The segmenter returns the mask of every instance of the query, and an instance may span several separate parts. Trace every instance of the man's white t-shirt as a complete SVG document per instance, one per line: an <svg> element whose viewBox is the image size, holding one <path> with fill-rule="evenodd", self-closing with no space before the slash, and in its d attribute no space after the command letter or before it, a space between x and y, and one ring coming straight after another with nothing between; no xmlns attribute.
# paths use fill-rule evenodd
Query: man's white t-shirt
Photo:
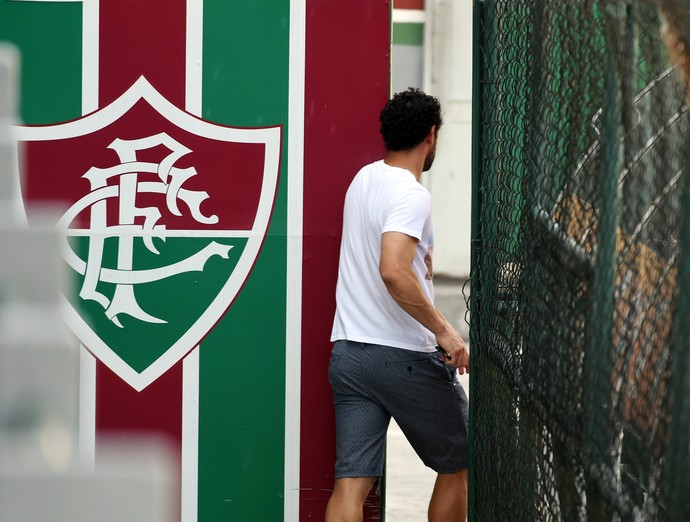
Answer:
<svg viewBox="0 0 690 522"><path fill-rule="evenodd" d="M336 294L336 310L331 341L346 340L376 344L426 352L435 351L436 342L434 335L400 307L390 295L380 275L381 237L384 232L401 232L418 240L413 268L429 301L433 303L433 294L431 258L433 246L433 229L431 215L431 195L408 170L387 165L381 160L363 167L353 180L346 194L343 217L344 219Z"/></svg>

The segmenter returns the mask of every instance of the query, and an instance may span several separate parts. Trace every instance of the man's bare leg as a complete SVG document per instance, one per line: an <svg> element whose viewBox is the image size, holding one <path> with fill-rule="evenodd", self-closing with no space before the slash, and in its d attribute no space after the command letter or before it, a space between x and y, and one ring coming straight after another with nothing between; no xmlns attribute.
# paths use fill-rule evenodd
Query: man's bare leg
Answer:
<svg viewBox="0 0 690 522"><path fill-rule="evenodd" d="M342 478L335 481L334 490L329 500L326 511L325 518L325 522L362 522L363 518L363 506L376 478L368 477L363 478Z"/></svg>
<svg viewBox="0 0 690 522"><path fill-rule="evenodd" d="M438 474L435 484L430 503L428 513L428 518L429 522L465 522L467 515L468 481L468 469L452 474Z"/></svg>

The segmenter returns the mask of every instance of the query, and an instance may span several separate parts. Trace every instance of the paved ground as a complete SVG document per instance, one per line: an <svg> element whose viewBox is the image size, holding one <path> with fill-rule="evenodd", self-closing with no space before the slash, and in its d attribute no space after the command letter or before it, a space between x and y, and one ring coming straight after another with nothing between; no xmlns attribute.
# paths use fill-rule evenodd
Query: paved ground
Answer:
<svg viewBox="0 0 690 522"><path fill-rule="evenodd" d="M426 511L429 498L433 489L435 473L423 464L412 449L397 425L392 423L388 433L387 458L386 522L423 522L427 520ZM462 281L435 281L436 303L438 307L468 342L469 338L469 328L465 320L465 301L462 295ZM469 395L469 376L462 376L461 382Z"/></svg>

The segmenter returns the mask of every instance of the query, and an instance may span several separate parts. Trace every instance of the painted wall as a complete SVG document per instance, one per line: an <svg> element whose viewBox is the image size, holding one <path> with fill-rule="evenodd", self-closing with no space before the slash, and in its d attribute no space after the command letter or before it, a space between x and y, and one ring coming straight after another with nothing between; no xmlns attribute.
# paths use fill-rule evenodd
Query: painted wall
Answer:
<svg viewBox="0 0 690 522"><path fill-rule="evenodd" d="M395 93L410 86L419 87L440 99L444 109L444 126L440 135L438 153L432 170L421 179L431 192L434 200L434 220L436 239L434 266L436 274L462 278L468 277L470 266L471 141L472 69L472 0L395 0L393 16L392 87Z"/></svg>
<svg viewBox="0 0 690 522"><path fill-rule="evenodd" d="M81 346L80 459L94 463L107 437L128 441L141 431L162 434L179 448L180 518L186 522L222 520L321 520L333 481L334 437L331 394L327 376L343 198L349 182L362 165L382 155L377 116L389 93L390 3L386 0L254 0L245 3L220 0L152 0L0 1L0 39L15 43L22 55L21 125L16 129L22 146L23 196L29 221L40 202L63 205L55 223L68 235L66 262L79 293L65 296L66 319ZM379 498L371 498L366 519L380 520Z"/></svg>
<svg viewBox="0 0 690 522"><path fill-rule="evenodd" d="M427 12L430 24L427 30L429 44L424 53L429 64L424 82L430 92L438 96L444 108L444 127L439 139L439 150L433 170L424 182L432 193L434 200L434 219L438 246L435 250L435 268L438 274L445 274L456 277L468 277L470 266L471 219L471 135L472 89L472 0L427 0Z"/></svg>

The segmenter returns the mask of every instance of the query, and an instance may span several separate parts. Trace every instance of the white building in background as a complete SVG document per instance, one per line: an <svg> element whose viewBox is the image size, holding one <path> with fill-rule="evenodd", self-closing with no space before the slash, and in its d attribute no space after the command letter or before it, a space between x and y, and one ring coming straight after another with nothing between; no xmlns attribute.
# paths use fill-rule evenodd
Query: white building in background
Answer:
<svg viewBox="0 0 690 522"><path fill-rule="evenodd" d="M394 0L392 60L392 91L397 92L412 86L439 97L444 109L444 126L439 138L439 146L435 163L430 173L422 178L424 185L431 191L434 202L434 220L436 239L434 266L437 275L467 279L470 270L471 218L471 132L472 97L472 44L473 0Z"/></svg>

